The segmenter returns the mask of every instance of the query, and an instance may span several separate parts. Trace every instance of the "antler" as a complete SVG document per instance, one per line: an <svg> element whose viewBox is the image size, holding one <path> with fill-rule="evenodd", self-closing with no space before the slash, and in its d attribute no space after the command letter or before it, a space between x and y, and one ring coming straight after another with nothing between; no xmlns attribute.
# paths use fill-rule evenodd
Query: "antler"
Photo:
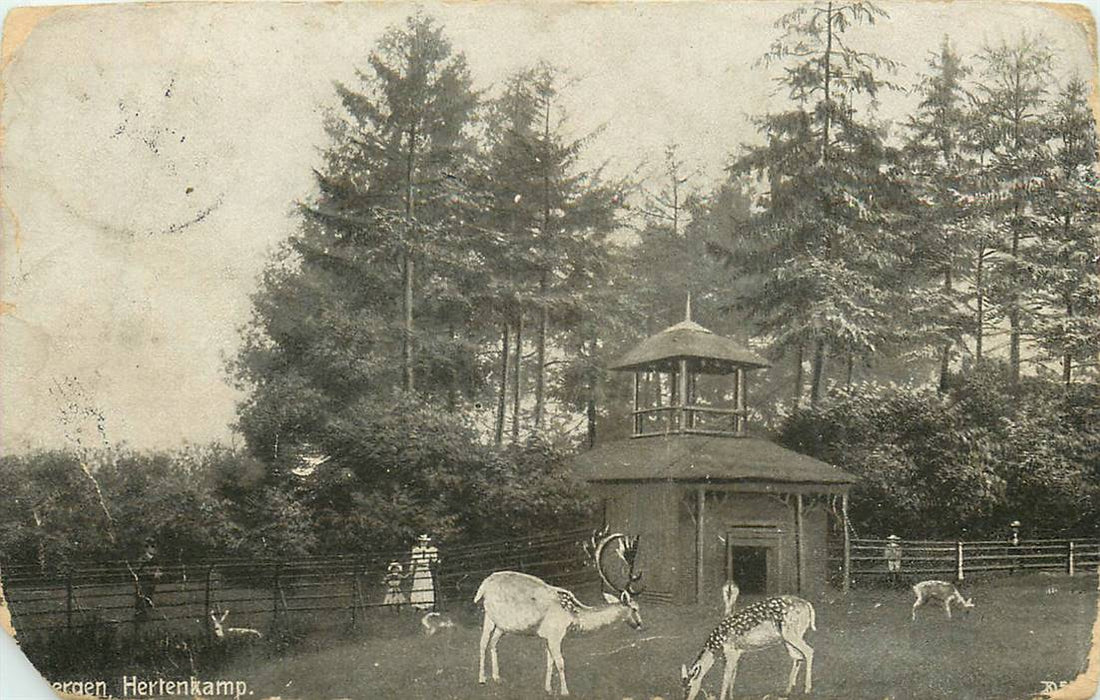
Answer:
<svg viewBox="0 0 1100 700"><path fill-rule="evenodd" d="M589 558L594 561L598 561L597 556L597 551L600 541L608 535L609 526L605 524L601 529L594 530L592 536L588 542L583 543L583 548Z"/></svg>
<svg viewBox="0 0 1100 700"><path fill-rule="evenodd" d="M597 571L604 585L613 590L619 591L620 589L611 583L606 576L602 564L602 553L607 544L613 540L623 538L623 535L617 533L608 535L604 534L596 545L593 557Z"/></svg>
<svg viewBox="0 0 1100 700"><path fill-rule="evenodd" d="M631 538L627 538L624 547L623 556L629 565L629 581L624 589L632 595L637 595L643 591L644 587L636 585L642 576L642 571L636 571L636 561L640 535Z"/></svg>
<svg viewBox="0 0 1100 700"><path fill-rule="evenodd" d="M602 581L605 586L620 593L626 592L632 595L636 595L643 590L635 585L640 579L642 574L635 571L635 565L639 536L629 537L620 533L605 534L606 528L596 534L601 535L593 554L595 565ZM616 586L607 578L602 565L602 556L604 548L613 540L619 540L619 555L629 567L628 583L623 587ZM594 535L593 542L597 539Z"/></svg>

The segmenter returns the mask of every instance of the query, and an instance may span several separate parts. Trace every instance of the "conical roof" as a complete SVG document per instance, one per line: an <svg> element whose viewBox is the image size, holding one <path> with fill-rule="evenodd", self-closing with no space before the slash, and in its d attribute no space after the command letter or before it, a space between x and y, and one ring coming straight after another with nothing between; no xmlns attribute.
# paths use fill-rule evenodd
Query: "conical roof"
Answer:
<svg viewBox="0 0 1100 700"><path fill-rule="evenodd" d="M728 372L736 367L749 368L766 368L770 364L747 348L728 338L716 334L690 319L686 319L646 339L629 351L615 363L611 365L611 369L622 370L654 370L668 368L672 362L682 359L701 359L701 371L710 373Z"/></svg>

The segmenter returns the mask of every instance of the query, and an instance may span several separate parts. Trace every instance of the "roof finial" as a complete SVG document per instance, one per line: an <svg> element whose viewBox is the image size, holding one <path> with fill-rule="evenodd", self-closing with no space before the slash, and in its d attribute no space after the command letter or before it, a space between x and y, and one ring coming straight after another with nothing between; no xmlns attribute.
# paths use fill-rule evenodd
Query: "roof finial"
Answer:
<svg viewBox="0 0 1100 700"><path fill-rule="evenodd" d="M691 294L690 290L687 294L686 302L685 315L685 321L692 322L691 303Z"/></svg>

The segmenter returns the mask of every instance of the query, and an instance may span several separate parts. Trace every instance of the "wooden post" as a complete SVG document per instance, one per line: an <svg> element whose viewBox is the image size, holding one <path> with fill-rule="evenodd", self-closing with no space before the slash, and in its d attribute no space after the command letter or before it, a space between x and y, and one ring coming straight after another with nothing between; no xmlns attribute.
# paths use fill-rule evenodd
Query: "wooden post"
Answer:
<svg viewBox="0 0 1100 700"><path fill-rule="evenodd" d="M704 524L705 498L705 486L700 486L697 491L696 544L696 569L695 602L700 605L703 601L703 582L704 568L703 564L704 554L704 535L705 531Z"/></svg>
<svg viewBox="0 0 1100 700"><path fill-rule="evenodd" d="M137 639L140 632L140 626L144 616L142 597L141 574L139 573L134 575L134 613L133 622L134 638Z"/></svg>
<svg viewBox="0 0 1100 700"><path fill-rule="evenodd" d="M963 542L957 540L956 545L956 580L960 581L964 580L964 565L963 546Z"/></svg>
<svg viewBox="0 0 1100 700"><path fill-rule="evenodd" d="M679 361L679 374L677 387L679 404L678 410L679 420L679 432L683 433L689 427L687 424L687 414L686 410L688 395L688 385L687 362L686 358Z"/></svg>
<svg viewBox="0 0 1100 700"><path fill-rule="evenodd" d="M1075 543L1071 540L1068 544L1067 561L1067 572L1070 576L1074 575L1075 567Z"/></svg>
<svg viewBox="0 0 1100 700"><path fill-rule="evenodd" d="M72 631L73 597L74 599L73 590L72 574L71 570L67 573L66 584L66 629L70 632Z"/></svg>
<svg viewBox="0 0 1100 700"><path fill-rule="evenodd" d="M736 391L736 406L738 411L737 418L737 432L742 433L747 429L747 418L746 414L747 406L745 372L744 368L739 367L735 373L737 386Z"/></svg>
<svg viewBox="0 0 1100 700"><path fill-rule="evenodd" d="M639 402L640 394L640 373L636 370L633 374L634 378L633 383L633 391L634 399L633 403L635 413L633 419L634 436L641 434L641 422L643 417L635 412L640 410Z"/></svg>
<svg viewBox="0 0 1100 700"><path fill-rule="evenodd" d="M357 627L357 600L358 578L358 574L355 568L355 564L353 564L353 569L350 573L349 579L350 585L350 613L351 611L350 623L353 630Z"/></svg>
<svg viewBox="0 0 1100 700"><path fill-rule="evenodd" d="M211 607L212 593L212 566L208 566L206 571L205 580L204 607L203 615L204 623L208 643L212 643L213 633L213 628L210 616L212 611Z"/></svg>
<svg viewBox="0 0 1100 700"><path fill-rule="evenodd" d="M276 564L273 586L273 593L272 597L273 605L273 629L277 629L279 621L279 599L281 592L281 562Z"/></svg>
<svg viewBox="0 0 1100 700"><path fill-rule="evenodd" d="M801 493L795 493L795 525L796 547L796 593L802 593L805 579L805 561L804 542L803 519L803 497Z"/></svg>
<svg viewBox="0 0 1100 700"><path fill-rule="evenodd" d="M354 581L354 603L366 613L366 602L363 597L361 582L362 576L368 572L365 567L360 571L356 571Z"/></svg>
<svg viewBox="0 0 1100 700"><path fill-rule="evenodd" d="M851 570L851 545L849 529L848 506L848 494L844 492L841 496L843 539L843 555L842 572L843 576L842 587L842 592L846 593L850 590Z"/></svg>

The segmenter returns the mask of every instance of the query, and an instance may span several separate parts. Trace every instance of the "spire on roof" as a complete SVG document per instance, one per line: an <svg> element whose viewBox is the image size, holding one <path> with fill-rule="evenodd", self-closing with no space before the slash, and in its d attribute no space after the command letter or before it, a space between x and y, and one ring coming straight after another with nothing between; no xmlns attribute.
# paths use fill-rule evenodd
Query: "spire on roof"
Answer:
<svg viewBox="0 0 1100 700"><path fill-rule="evenodd" d="M686 298L685 321L690 322L692 321L691 306L691 292L689 291Z"/></svg>

